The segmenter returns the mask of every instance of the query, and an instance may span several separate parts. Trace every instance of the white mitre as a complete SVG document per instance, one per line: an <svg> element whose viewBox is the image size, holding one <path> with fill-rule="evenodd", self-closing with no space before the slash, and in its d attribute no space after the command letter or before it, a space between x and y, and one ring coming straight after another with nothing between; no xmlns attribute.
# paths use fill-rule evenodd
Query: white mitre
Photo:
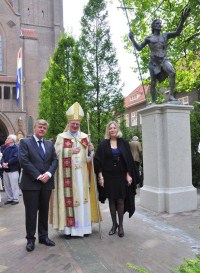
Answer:
<svg viewBox="0 0 200 273"><path fill-rule="evenodd" d="M68 121L76 120L81 121L84 116L84 113L82 108L78 102L75 102L66 112L66 114Z"/></svg>

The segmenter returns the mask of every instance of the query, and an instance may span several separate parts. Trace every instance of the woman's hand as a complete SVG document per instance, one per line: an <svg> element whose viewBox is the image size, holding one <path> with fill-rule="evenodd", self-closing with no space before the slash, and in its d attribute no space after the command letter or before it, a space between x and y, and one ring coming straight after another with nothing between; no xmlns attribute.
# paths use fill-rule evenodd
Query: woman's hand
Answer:
<svg viewBox="0 0 200 273"><path fill-rule="evenodd" d="M101 187L104 187L104 176L103 178L102 173L99 173L98 176L98 182Z"/></svg>
<svg viewBox="0 0 200 273"><path fill-rule="evenodd" d="M127 173L126 177L127 183L128 181L128 186L132 184L132 177L128 174L130 173Z"/></svg>

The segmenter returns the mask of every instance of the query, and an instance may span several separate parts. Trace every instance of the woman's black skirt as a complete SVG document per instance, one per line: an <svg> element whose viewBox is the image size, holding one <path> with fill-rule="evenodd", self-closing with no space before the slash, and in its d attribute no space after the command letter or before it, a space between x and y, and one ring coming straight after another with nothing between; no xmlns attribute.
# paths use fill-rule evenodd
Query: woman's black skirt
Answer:
<svg viewBox="0 0 200 273"><path fill-rule="evenodd" d="M127 187L126 172L122 172L117 168L113 168L115 169L111 172L104 172L103 177L104 175L104 190L105 198L112 199L123 199L126 197L127 193Z"/></svg>

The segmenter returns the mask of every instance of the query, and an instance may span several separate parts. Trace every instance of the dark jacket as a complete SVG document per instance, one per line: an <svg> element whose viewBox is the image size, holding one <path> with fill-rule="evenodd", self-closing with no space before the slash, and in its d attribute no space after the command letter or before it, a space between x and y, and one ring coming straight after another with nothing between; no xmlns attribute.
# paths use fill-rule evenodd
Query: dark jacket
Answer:
<svg viewBox="0 0 200 273"><path fill-rule="evenodd" d="M23 169L20 187L23 190L40 190L42 186L47 190L52 190L54 187L54 180L53 176L56 170L58 163L57 157L54 146L52 142L44 139L45 153L45 158L42 157L39 151L38 145L35 140L33 136L28 138L21 139L19 147L19 161L22 169ZM43 183L38 180L39 175L47 172L51 172L52 176L47 183Z"/></svg>
<svg viewBox="0 0 200 273"><path fill-rule="evenodd" d="M2 159L1 160L1 164L6 163L8 163L8 168L5 168L4 171L6 172L10 172L19 171L20 167L18 157L18 146L15 144L9 146L4 148L3 153Z"/></svg>
<svg viewBox="0 0 200 273"><path fill-rule="evenodd" d="M129 173L129 175L133 178L133 182L131 186L127 186L127 196L125 202L125 211L123 212L129 212L129 216L130 218L133 214L135 210L135 204L136 184L138 183L139 179L139 175L135 166L133 158L131 152L130 147L128 142L122 138L118 138L117 141L117 146L123 159L119 167L123 170ZM102 172L103 176L105 171L112 171L113 169L112 152L109 139L105 139L99 145L95 154L94 163L95 173L98 175L99 172ZM106 198L105 197L104 188L98 185L99 195L99 200L103 203L104 203Z"/></svg>

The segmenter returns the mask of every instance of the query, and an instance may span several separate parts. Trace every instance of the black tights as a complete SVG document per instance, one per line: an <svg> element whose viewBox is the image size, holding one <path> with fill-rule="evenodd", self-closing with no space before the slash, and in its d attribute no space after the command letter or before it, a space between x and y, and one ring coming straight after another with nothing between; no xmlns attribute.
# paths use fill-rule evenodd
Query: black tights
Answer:
<svg viewBox="0 0 200 273"><path fill-rule="evenodd" d="M113 222L113 226L116 226L117 224L116 211L118 215L119 225L119 226L123 226L123 222L124 208L124 199L109 199L109 205L111 217Z"/></svg>

